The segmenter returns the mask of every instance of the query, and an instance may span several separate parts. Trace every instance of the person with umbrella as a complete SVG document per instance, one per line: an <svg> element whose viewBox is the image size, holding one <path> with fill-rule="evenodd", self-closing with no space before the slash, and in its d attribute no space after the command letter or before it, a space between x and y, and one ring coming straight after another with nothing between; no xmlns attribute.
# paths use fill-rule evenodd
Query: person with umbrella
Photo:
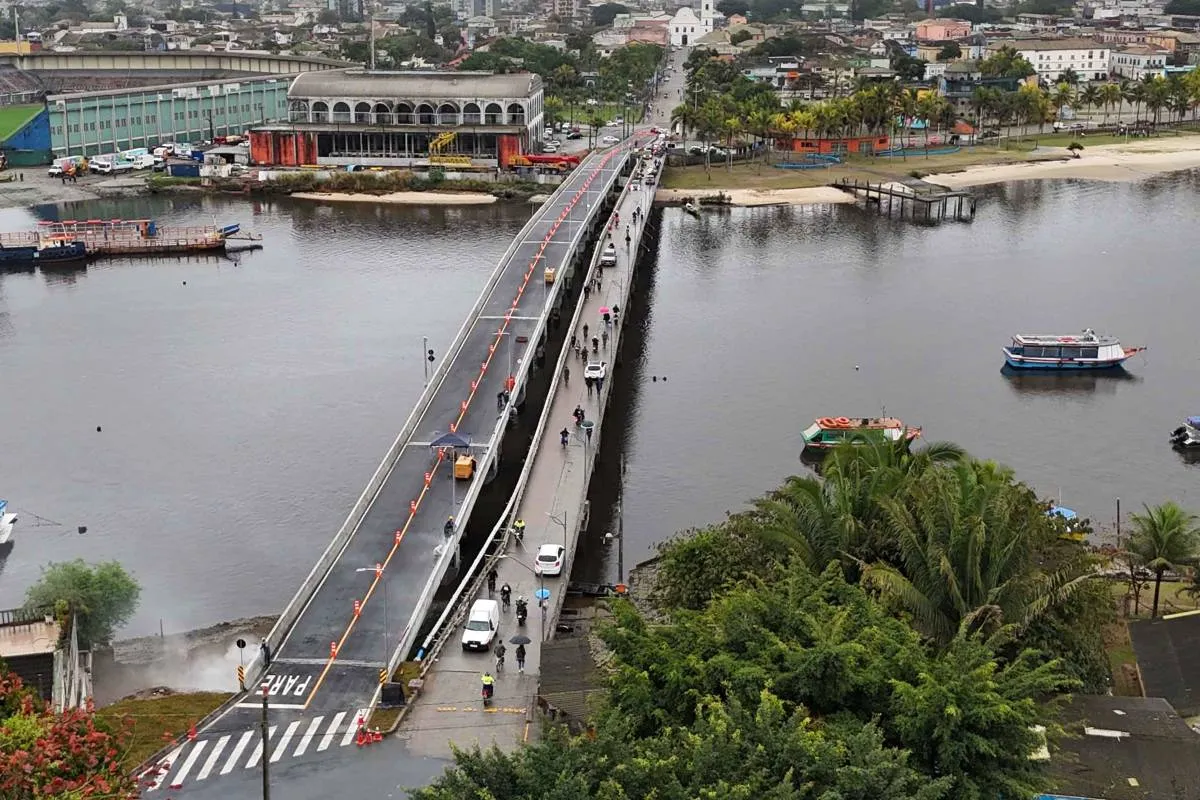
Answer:
<svg viewBox="0 0 1200 800"><path fill-rule="evenodd" d="M526 652L525 645L531 642L530 638L522 634L511 637L509 641L517 646L515 654L519 672L523 673L525 664Z"/></svg>

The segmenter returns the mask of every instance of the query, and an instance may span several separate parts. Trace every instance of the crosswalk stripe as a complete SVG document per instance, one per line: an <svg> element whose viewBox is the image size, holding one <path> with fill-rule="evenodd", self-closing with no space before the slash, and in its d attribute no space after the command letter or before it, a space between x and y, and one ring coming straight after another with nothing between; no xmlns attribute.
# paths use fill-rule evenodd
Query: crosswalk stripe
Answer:
<svg viewBox="0 0 1200 800"><path fill-rule="evenodd" d="M210 753L201 770L196 777L197 781L204 780L215 766L221 754L232 736L227 734L216 741L214 748Z"/></svg>
<svg viewBox="0 0 1200 800"><path fill-rule="evenodd" d="M287 728L272 753L270 760L273 763L280 760L301 722L301 720L294 720Z"/></svg>
<svg viewBox="0 0 1200 800"><path fill-rule="evenodd" d="M312 720L306 732L302 737L296 750L293 754L293 758L303 755L316 735L319 727L324 718L323 716L318 716Z"/></svg>
<svg viewBox="0 0 1200 800"><path fill-rule="evenodd" d="M250 758L245 765L247 769L249 769L257 766L263 756L264 750L264 743L261 736ZM270 742L278 726L270 726L267 731L266 738L266 744Z"/></svg>
<svg viewBox="0 0 1200 800"><path fill-rule="evenodd" d="M162 760L156 768L157 773L152 783L146 789L147 792L155 791L164 781L182 752L183 747L181 746L173 750L167 757Z"/></svg>
<svg viewBox="0 0 1200 800"><path fill-rule="evenodd" d="M234 768L240 756L247 746L251 738L254 734L254 731L246 731L239 740L220 773L222 775L230 773Z"/></svg>
<svg viewBox="0 0 1200 800"><path fill-rule="evenodd" d="M318 752L326 750L331 744L336 731L346 715L346 712L338 712L334 717L323 738L317 749Z"/></svg>
<svg viewBox="0 0 1200 800"><path fill-rule="evenodd" d="M344 747L350 744L354 737L358 729L359 720L366 720L367 709L359 709L355 714L344 735L339 745Z"/></svg>
<svg viewBox="0 0 1200 800"><path fill-rule="evenodd" d="M208 744L208 740L201 740L196 742L179 772L170 780L169 785L175 785L182 784L201 755Z"/></svg>

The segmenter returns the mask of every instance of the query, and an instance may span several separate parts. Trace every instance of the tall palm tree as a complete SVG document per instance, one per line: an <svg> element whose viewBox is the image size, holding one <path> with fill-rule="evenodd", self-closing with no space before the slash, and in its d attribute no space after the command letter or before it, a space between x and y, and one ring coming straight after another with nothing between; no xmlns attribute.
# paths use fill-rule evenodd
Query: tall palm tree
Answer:
<svg viewBox="0 0 1200 800"><path fill-rule="evenodd" d="M1121 87L1118 84L1109 82L1102 85L1098 88L1099 99L1104 108L1104 123L1107 127L1110 109L1113 105L1119 107L1123 99Z"/></svg>
<svg viewBox="0 0 1200 800"><path fill-rule="evenodd" d="M1087 111L1090 119L1092 109L1100 103L1100 87L1094 83L1089 83L1079 94L1079 100Z"/></svg>
<svg viewBox="0 0 1200 800"><path fill-rule="evenodd" d="M1143 566L1155 573L1155 587L1152 608L1152 617L1157 617L1161 584L1164 573L1195 561L1200 548L1200 531L1195 514L1185 511L1173 502L1167 502L1152 508L1144 505L1145 513L1130 515L1135 530L1128 543L1128 549Z"/></svg>
<svg viewBox="0 0 1200 800"><path fill-rule="evenodd" d="M1144 100L1148 110L1153 116L1153 122L1157 127L1161 110L1168 105L1170 98L1170 87L1166 80L1160 75L1148 76L1148 80L1144 82Z"/></svg>
<svg viewBox="0 0 1200 800"><path fill-rule="evenodd" d="M1140 108L1146 97L1145 86L1140 83L1128 83L1122 87L1122 96L1124 101L1133 104L1135 108L1135 123L1140 115Z"/></svg>
<svg viewBox="0 0 1200 800"><path fill-rule="evenodd" d="M765 108L754 108L744 115L747 130L757 138L764 150L765 159L769 164L770 156L769 134L772 130L773 114Z"/></svg>
<svg viewBox="0 0 1200 800"><path fill-rule="evenodd" d="M1073 564L1053 574L1042 572L1035 560L1039 550L1054 538L1046 518L1037 505L1029 502L1023 487L988 479L988 473L965 463L928 471L898 495L880 499L888 531L895 541L900 555L894 563L879 561L865 568L863 580L909 616L915 628L941 647L963 633L988 635L1010 625L1020 629L1071 595L1089 576L1085 566Z"/></svg>

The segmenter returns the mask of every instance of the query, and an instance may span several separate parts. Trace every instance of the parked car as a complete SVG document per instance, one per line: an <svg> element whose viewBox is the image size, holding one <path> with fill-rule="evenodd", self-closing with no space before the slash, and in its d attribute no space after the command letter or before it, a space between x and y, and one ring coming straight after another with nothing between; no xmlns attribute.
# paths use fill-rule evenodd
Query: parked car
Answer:
<svg viewBox="0 0 1200 800"><path fill-rule="evenodd" d="M606 135L601 138L600 142L606 145L610 145L618 143L620 141L618 137L611 135Z"/></svg>
<svg viewBox="0 0 1200 800"><path fill-rule="evenodd" d="M549 577L561 575L563 567L565 549L562 545L554 544L543 544L538 551L534 566L536 574Z"/></svg>
<svg viewBox="0 0 1200 800"><path fill-rule="evenodd" d="M496 600L486 599L475 600L469 613L462 637L462 646L464 650L487 651L491 646L498 632L500 617L500 609L499 604Z"/></svg>
<svg viewBox="0 0 1200 800"><path fill-rule="evenodd" d="M48 169L47 173L49 177L59 177L63 175L64 171L62 167L58 164L52 164Z"/></svg>
<svg viewBox="0 0 1200 800"><path fill-rule="evenodd" d="M573 130L567 133L565 138L569 140L577 140L582 138L582 134L577 130Z"/></svg>

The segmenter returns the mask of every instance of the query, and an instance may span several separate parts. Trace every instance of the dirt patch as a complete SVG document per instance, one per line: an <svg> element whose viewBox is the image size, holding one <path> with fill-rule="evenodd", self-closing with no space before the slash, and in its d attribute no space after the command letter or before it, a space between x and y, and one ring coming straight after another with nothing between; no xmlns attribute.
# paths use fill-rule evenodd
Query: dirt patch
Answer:
<svg viewBox="0 0 1200 800"><path fill-rule="evenodd" d="M135 638L116 642L110 650L96 652L93 672L95 702L101 706L145 692L173 691L178 692L232 692L237 690L236 669L239 664L249 662L256 654L259 641L273 627L276 617L263 616L237 620L179 634ZM244 652L236 647L239 637L247 642Z"/></svg>

